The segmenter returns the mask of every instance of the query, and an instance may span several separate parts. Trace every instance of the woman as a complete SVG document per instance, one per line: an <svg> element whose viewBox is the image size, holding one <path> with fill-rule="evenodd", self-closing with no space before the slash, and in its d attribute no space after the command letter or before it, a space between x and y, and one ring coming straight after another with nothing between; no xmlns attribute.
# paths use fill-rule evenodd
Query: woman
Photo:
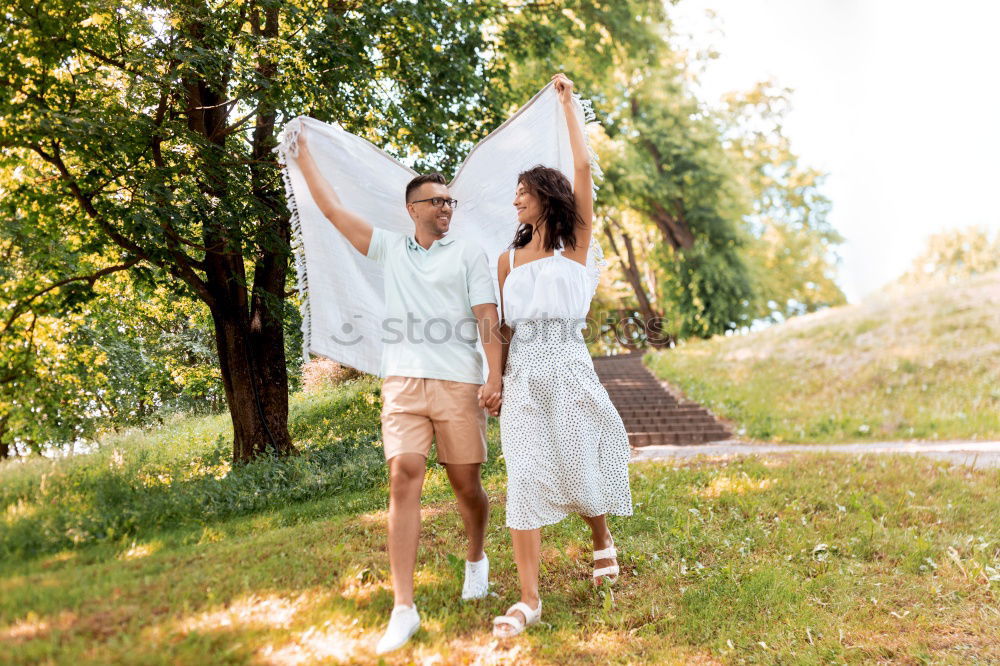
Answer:
<svg viewBox="0 0 1000 666"><path fill-rule="evenodd" d="M586 266L592 236L593 208L590 160L582 128L574 112L571 81L560 73L552 78L567 121L574 164L573 184L558 170L539 166L520 174L514 203L520 224L510 250L499 257L498 274L501 294L503 357L503 394L500 415L501 443L508 473L507 516L521 588L521 600L494 621L494 635L502 638L516 635L539 620L542 607L538 589L540 528L560 521L570 513L577 513L591 526L594 549L594 583L616 578L619 570L606 514L632 515L628 468L630 449L624 425L597 376L581 333L595 286Z"/></svg>

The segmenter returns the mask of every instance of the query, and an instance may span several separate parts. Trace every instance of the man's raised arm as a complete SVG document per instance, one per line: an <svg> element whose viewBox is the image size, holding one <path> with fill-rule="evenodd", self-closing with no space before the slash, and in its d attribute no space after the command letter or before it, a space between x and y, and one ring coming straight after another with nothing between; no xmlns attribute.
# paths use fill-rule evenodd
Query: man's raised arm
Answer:
<svg viewBox="0 0 1000 666"><path fill-rule="evenodd" d="M374 228L361 217L344 207L336 192L320 173L315 161L309 151L305 136L307 132L304 127L298 136L298 154L297 161L306 181L311 195L323 214L346 238L361 254L367 256Z"/></svg>

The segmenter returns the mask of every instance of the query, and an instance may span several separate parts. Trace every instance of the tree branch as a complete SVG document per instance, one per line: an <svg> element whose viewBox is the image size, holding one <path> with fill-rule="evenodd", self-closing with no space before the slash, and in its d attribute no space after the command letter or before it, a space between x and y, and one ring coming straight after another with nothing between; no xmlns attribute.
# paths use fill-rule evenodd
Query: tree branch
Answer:
<svg viewBox="0 0 1000 666"><path fill-rule="evenodd" d="M89 275L75 276L61 280L35 293L23 300L17 302L0 333L0 336L5 335L15 321L24 313L26 306L52 290L73 282L87 282L92 288L97 280L106 275L128 269L140 262L140 258L134 258L122 264L107 267Z"/></svg>
<svg viewBox="0 0 1000 666"><path fill-rule="evenodd" d="M110 223L95 207L92 200L84 194L60 155L57 143L53 143L53 151L50 155L38 144L30 144L30 148L46 161L56 167L73 196L86 215L96 222L101 229L116 243L136 256L165 269L191 286L206 303L211 305L214 300L205 283L194 271L189 257L181 253L174 255L178 264L170 264L155 259L140 245L123 234Z"/></svg>
<svg viewBox="0 0 1000 666"><path fill-rule="evenodd" d="M657 316L652 307L650 300L643 287L630 237L615 219L608 217L608 224L604 225L604 231L614 252L623 262L625 275L632 287L639 304L640 311L648 321ZM626 249L625 257L620 252L611 229L613 225L621 235Z"/></svg>
<svg viewBox="0 0 1000 666"><path fill-rule="evenodd" d="M7 369L3 375L0 375L0 385L6 384L16 380L21 376L20 373L21 368L26 367L33 356L32 349L33 351L35 328L37 321L37 316L32 312L32 321L27 330L29 336L25 346L24 354L20 363L16 363Z"/></svg>

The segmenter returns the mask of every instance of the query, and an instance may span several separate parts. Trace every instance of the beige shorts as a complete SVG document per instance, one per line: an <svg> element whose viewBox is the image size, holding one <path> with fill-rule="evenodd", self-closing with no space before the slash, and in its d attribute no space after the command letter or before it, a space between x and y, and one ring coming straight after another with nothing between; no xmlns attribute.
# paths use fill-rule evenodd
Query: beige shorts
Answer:
<svg viewBox="0 0 1000 666"><path fill-rule="evenodd" d="M383 406L381 416L384 451L386 460L402 453L418 453L426 458L430 451L432 440L436 440L438 461L442 463L465 464L485 462L487 454L486 435L487 414L485 409L479 406L478 393L480 385L470 383L428 378L389 376L383 380L382 389Z"/></svg>

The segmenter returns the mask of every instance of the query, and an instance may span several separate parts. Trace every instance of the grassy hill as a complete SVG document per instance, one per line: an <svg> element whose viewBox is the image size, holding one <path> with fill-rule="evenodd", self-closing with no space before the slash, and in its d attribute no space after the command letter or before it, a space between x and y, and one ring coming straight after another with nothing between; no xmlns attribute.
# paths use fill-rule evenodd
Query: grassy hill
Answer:
<svg viewBox="0 0 1000 666"><path fill-rule="evenodd" d="M751 439L793 442L819 442L894 439L1000 439L1000 273L992 273L962 282L883 291L856 305L848 305L789 320L782 324L744 336L724 336L688 343L676 349L648 354L645 361L654 372L735 425L736 431Z"/></svg>

